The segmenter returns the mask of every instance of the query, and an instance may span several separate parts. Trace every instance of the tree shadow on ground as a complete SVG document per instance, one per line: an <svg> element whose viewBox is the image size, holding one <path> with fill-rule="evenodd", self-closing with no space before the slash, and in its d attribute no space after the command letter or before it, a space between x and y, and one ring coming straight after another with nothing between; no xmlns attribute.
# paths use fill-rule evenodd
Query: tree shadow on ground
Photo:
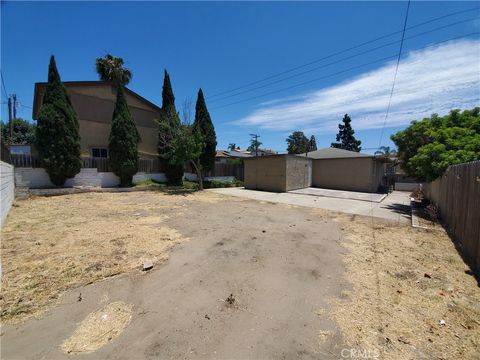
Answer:
<svg viewBox="0 0 480 360"><path fill-rule="evenodd" d="M392 203L394 204L382 205L381 207L389 210L395 213L402 215L403 217L408 218L411 216L411 209L410 205L408 205L397 203Z"/></svg>
<svg viewBox="0 0 480 360"><path fill-rule="evenodd" d="M179 187L180 188L169 188L159 189L159 191L167 195L177 195L186 196L195 193L199 191L199 189L187 189Z"/></svg>

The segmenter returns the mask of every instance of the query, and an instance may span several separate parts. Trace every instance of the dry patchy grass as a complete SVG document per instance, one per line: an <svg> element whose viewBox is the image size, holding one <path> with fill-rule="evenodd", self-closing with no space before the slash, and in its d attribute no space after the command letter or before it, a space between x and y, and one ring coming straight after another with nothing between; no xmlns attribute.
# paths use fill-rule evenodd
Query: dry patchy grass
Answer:
<svg viewBox="0 0 480 360"><path fill-rule="evenodd" d="M221 201L220 197L207 193L198 193L182 195L168 195L157 192L137 193L89 193L52 197L39 197L17 202L10 215L6 225L2 230L2 259L3 273L2 294L0 300L2 322L14 323L40 313L65 289L83 285L140 267L144 260L149 259L159 263L168 259L168 252L174 244L182 240L179 232L164 225L164 220L192 201L198 201L210 203Z"/></svg>
<svg viewBox="0 0 480 360"><path fill-rule="evenodd" d="M347 344L358 349L378 352L383 359L412 359L417 358L440 359L472 359L478 357L480 350L480 290L474 277L468 274L468 269L447 234L440 231L415 229L407 226L397 226L374 222L367 218L340 215L336 218L341 222L347 240L342 243L349 250L345 255L346 276L352 287L335 304L334 318L340 326Z"/></svg>
<svg viewBox="0 0 480 360"><path fill-rule="evenodd" d="M65 340L61 347L64 352L68 354L75 354L90 353L95 351L122 333L131 320L133 305L118 301L118 302L111 303L100 309L88 315L79 325L71 337Z"/></svg>

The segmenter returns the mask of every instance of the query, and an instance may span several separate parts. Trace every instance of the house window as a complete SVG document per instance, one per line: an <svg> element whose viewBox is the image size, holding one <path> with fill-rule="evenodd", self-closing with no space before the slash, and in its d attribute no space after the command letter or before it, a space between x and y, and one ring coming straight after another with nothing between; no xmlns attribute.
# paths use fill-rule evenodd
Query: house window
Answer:
<svg viewBox="0 0 480 360"><path fill-rule="evenodd" d="M93 148L91 149L92 153L92 157L101 158L107 158L108 152L106 148Z"/></svg>

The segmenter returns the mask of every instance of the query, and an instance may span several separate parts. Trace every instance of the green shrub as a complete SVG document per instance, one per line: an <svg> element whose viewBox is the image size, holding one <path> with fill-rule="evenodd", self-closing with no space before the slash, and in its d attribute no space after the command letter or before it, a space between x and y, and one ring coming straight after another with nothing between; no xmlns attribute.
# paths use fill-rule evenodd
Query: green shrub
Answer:
<svg viewBox="0 0 480 360"><path fill-rule="evenodd" d="M229 181L215 180L208 180L204 181L204 188L208 189L209 188L219 188L238 187L243 186L243 182L238 180Z"/></svg>

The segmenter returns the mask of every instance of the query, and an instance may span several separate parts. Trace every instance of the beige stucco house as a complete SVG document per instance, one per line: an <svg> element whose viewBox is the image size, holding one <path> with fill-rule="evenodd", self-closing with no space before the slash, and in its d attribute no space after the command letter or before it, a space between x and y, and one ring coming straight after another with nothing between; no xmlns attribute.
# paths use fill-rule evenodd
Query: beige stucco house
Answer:
<svg viewBox="0 0 480 360"><path fill-rule="evenodd" d="M83 157L104 158L108 157L108 147L111 122L116 99L116 87L114 83L99 81L72 81L64 83L78 117L81 140L81 153ZM125 88L127 102L141 138L138 148L139 158L152 159L157 159L157 127L155 119L159 119L160 108L156 105L129 89ZM35 83L33 111L33 119L37 120L45 91L46 83Z"/></svg>

